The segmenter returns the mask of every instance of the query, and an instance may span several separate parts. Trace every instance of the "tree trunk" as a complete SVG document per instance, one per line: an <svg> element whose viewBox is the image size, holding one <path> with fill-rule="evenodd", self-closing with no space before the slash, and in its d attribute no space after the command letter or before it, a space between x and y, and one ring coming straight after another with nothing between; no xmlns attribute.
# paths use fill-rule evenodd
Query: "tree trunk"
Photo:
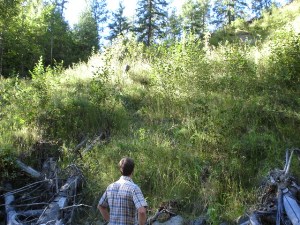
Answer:
<svg viewBox="0 0 300 225"><path fill-rule="evenodd" d="M149 16L148 27L147 42L147 46L150 46L152 35L152 6L153 8L152 4L152 0L148 0L149 2L149 10L148 8L149 12Z"/></svg>
<svg viewBox="0 0 300 225"><path fill-rule="evenodd" d="M0 32L0 78L4 75L2 74L3 70L3 51L4 47L3 40L3 34L4 33Z"/></svg>

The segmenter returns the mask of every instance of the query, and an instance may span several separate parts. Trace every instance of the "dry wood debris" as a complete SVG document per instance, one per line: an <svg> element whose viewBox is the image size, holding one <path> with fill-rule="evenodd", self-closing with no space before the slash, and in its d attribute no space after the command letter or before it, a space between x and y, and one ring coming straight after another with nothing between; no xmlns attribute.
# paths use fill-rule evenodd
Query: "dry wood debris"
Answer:
<svg viewBox="0 0 300 225"><path fill-rule="evenodd" d="M56 162L51 157L43 164L43 172L37 171L18 160L16 163L26 173L36 180L36 181L21 188L15 189L12 188L11 184L7 184L6 188L11 190L3 195L5 202L6 221L8 225L27 225L38 224L49 225L54 224L56 225L71 224L74 213L74 209L80 206L84 206L80 202L79 191L83 181L83 175L79 168L75 164L69 165L66 169L62 170L59 169Z"/></svg>

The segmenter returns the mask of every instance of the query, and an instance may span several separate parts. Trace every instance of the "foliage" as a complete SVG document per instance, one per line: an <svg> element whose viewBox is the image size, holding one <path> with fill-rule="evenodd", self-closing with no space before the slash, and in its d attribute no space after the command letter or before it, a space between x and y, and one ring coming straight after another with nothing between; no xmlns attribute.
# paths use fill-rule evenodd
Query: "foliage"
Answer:
<svg viewBox="0 0 300 225"><path fill-rule="evenodd" d="M97 36L97 26L91 23L86 23L84 27L88 28L84 30L80 25L77 26L83 30L78 29L74 32L71 31L62 14L61 8L55 2L38 0L39 1L5 1L7 4L11 2L1 14L0 21L0 72L2 76L7 77L14 76L18 74L22 77L28 77L30 71L42 55L45 64L53 66L57 60L59 62L64 61L64 65L67 66L82 59L86 60L88 58L87 54L91 55L91 50L94 45L97 51L98 39L91 43L82 38L82 34L87 29L92 35L93 31ZM82 49L84 45L84 51L78 51L78 49Z"/></svg>
<svg viewBox="0 0 300 225"><path fill-rule="evenodd" d="M148 47L152 43L154 43L154 39L164 36L163 33L164 32L163 28L165 27L167 16L167 12L166 7L167 9L168 4L166 0L139 0L137 4L138 4L137 13L137 19L136 24L134 29L138 36L138 40L144 42Z"/></svg>
<svg viewBox="0 0 300 225"><path fill-rule="evenodd" d="M120 1L117 11L112 13L112 21L108 26L108 27L110 30L110 34L107 38L107 39L112 41L114 39L119 35L124 35L129 31L130 27L130 26L127 20L129 20L123 15L124 13L125 6Z"/></svg>
<svg viewBox="0 0 300 225"><path fill-rule="evenodd" d="M177 41L181 39L182 31L182 18L178 15L175 9L174 8L168 17L168 22L166 30L166 37L165 37L168 41L173 42Z"/></svg>
<svg viewBox="0 0 300 225"><path fill-rule="evenodd" d="M207 29L208 25L208 18L210 9L209 2L209 1L204 0L202 1L198 0L196 1L192 0L188 0L183 4L182 8L182 12L181 16L183 21L183 26L185 31L193 33L193 34L201 36L201 34L204 35L204 33Z"/></svg>
<svg viewBox="0 0 300 225"><path fill-rule="evenodd" d="M18 177L18 171L15 165L15 156L11 154L11 152L4 149L0 149L0 157L1 155L0 162L0 168L1 170L0 181L6 180L7 181L12 181Z"/></svg>
<svg viewBox="0 0 300 225"><path fill-rule="evenodd" d="M90 7L91 7L94 19L96 21L97 25L98 36L99 42L102 37L102 33L104 28L104 25L107 20L108 11L107 10L107 5L106 0L90 0L86 2L88 2Z"/></svg>
<svg viewBox="0 0 300 225"><path fill-rule="evenodd" d="M93 51L97 52L99 49L99 44L97 28L97 23L93 16L93 15L90 8L87 8L80 16L78 24L75 25L73 31L74 35L75 49L76 55L78 55L82 61L87 61L90 56L93 52Z"/></svg>
<svg viewBox="0 0 300 225"><path fill-rule="evenodd" d="M251 7L254 12L257 16L261 16L262 12L264 11L268 11L270 9L273 2L272 0L252 0L251 5Z"/></svg>
<svg viewBox="0 0 300 225"><path fill-rule="evenodd" d="M245 8L247 7L247 2L244 0L233 1L231 0L227 1L221 0L216 0L213 8L214 16L212 23L213 24L217 27L221 27L225 25L229 25L234 21L239 18L246 18L246 12Z"/></svg>

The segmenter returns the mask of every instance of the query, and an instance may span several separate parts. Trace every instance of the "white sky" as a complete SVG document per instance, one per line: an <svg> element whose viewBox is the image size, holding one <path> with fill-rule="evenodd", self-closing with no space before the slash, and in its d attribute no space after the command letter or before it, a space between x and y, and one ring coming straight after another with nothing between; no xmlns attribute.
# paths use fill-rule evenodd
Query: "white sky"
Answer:
<svg viewBox="0 0 300 225"><path fill-rule="evenodd" d="M65 17L71 26L78 22L78 19L80 14L85 8L86 4L86 0L69 0L67 4L66 3ZM137 0L123 0L125 7L124 14L129 17L133 16L135 13ZM113 10L117 9L119 2L119 0L107 0L107 5L109 10ZM173 0L173 3L170 5L175 7L180 8L184 1L185 0Z"/></svg>
<svg viewBox="0 0 300 225"><path fill-rule="evenodd" d="M69 0L66 6L65 15L66 20L68 21L71 26L78 22L79 16L81 12L85 9L86 4L86 0ZM125 6L124 14L129 17L132 17L135 13L137 0L123 0L123 2ZM119 2L119 0L107 0L107 5L109 10L113 10L117 9ZM171 0L172 4L169 6L174 7L178 8L176 9L181 9L182 4L186 1L184 0ZM277 0L279 2L284 3L288 0Z"/></svg>

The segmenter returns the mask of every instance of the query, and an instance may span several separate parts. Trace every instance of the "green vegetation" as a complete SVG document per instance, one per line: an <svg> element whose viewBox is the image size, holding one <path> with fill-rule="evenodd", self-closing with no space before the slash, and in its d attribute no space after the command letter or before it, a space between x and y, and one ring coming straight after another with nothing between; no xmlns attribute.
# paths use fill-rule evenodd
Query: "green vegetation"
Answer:
<svg viewBox="0 0 300 225"><path fill-rule="evenodd" d="M91 56L87 63L74 64L72 68L64 69L60 64L44 68L42 58L31 72L32 80L21 79L17 77L0 80L0 180L14 179L19 174L13 163L15 157L21 157L30 165L38 167L38 160L41 154L53 155L58 158L62 167L73 161L80 165L84 172L86 180L85 203L95 207L89 211L82 211L83 217L93 220L101 218L95 208L99 197L107 185L120 176L116 164L122 156L129 156L135 159L137 166L134 177L135 182L140 185L151 208L156 208L161 201L174 199L180 201L182 213L191 216L208 215L211 223L215 224L224 220L232 221L242 214L252 204L256 202L256 190L262 178L271 168L282 167L284 153L286 148L300 146L300 140L298 136L300 121L300 89L300 35L288 26L280 26L261 41L254 42L225 42L215 47L209 43L209 35L202 42L192 36L172 44L145 46L132 40L118 39L102 53ZM110 130L110 139L108 143L96 146L81 158L72 150L86 136L90 137L104 130ZM284 17L283 12L273 12L271 20L263 20L255 24L273 23L276 17ZM51 143L52 148L46 153L34 146L44 142ZM122 70L127 63L132 67L127 73ZM299 3L295 1L291 7L299 9Z"/></svg>

